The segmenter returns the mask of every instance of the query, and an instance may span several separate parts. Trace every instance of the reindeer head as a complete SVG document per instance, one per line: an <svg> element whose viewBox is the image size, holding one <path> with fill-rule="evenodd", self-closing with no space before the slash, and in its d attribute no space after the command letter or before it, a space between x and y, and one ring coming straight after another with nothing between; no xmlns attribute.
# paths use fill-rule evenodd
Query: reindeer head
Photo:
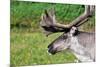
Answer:
<svg viewBox="0 0 100 67"><path fill-rule="evenodd" d="M89 6L85 6L85 10L84 13L71 22L70 24L66 25L58 23L57 22L55 17L55 13L54 9L49 10L45 10L45 11L42 15L40 24L43 29L44 29L45 33L47 36L53 33L61 32L65 32L64 33L52 42L48 47L48 52L52 54L54 54L61 51L69 48L73 42L72 43L72 39L78 35L79 33L78 29L76 28L78 27L88 20L88 18L90 15L91 11L90 10L90 6L88 5Z"/></svg>
<svg viewBox="0 0 100 67"><path fill-rule="evenodd" d="M78 34L78 31L76 27L72 27L69 32L65 33L67 32L65 32L59 37L48 46L48 52L52 54L54 54L58 52L62 51L69 48L73 42L72 43L72 39Z"/></svg>

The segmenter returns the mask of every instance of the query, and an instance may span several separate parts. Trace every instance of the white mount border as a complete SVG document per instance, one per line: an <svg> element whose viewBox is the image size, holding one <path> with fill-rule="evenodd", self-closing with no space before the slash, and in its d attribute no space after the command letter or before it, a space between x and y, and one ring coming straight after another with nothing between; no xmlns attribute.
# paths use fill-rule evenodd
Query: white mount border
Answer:
<svg viewBox="0 0 100 67"><path fill-rule="evenodd" d="M20 1L27 1L40 2L44 2L57 3L63 3L74 4L78 4L91 5L95 5L96 4L96 0L17 0Z"/></svg>

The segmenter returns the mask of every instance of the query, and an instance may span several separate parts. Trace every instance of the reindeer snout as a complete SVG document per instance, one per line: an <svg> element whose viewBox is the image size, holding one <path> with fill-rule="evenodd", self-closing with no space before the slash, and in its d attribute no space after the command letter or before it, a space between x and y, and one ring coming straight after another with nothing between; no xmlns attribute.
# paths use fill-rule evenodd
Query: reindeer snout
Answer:
<svg viewBox="0 0 100 67"><path fill-rule="evenodd" d="M51 53L53 56L56 52L57 51L53 49L53 46L48 46L48 53Z"/></svg>

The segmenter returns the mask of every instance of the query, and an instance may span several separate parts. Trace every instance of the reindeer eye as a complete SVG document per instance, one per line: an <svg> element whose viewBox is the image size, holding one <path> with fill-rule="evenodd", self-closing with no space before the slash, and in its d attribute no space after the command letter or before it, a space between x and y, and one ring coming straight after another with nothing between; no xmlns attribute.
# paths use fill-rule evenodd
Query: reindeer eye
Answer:
<svg viewBox="0 0 100 67"><path fill-rule="evenodd" d="M63 39L66 39L67 38L67 34L64 34L63 37Z"/></svg>

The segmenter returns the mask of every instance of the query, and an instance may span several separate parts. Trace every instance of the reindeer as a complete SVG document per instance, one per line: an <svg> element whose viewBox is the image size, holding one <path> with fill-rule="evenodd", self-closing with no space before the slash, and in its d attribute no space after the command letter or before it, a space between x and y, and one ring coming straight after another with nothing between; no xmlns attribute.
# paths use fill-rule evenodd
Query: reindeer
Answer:
<svg viewBox="0 0 100 67"><path fill-rule="evenodd" d="M77 58L79 62L91 62L95 61L95 33L89 32L79 31L78 28L80 26L84 23L92 16L93 16L94 8L96 6L92 5L85 5L85 9L83 14L82 14L74 20L69 24L66 25L58 23L57 22L55 18L55 13L54 9L49 10L45 10L45 11L42 15L40 25L44 30L46 34L46 36L51 35L49 34L60 32L64 32L63 34L56 39L50 44L49 44L48 48L48 52L52 54L53 55L66 49L70 50L76 57Z"/></svg>

